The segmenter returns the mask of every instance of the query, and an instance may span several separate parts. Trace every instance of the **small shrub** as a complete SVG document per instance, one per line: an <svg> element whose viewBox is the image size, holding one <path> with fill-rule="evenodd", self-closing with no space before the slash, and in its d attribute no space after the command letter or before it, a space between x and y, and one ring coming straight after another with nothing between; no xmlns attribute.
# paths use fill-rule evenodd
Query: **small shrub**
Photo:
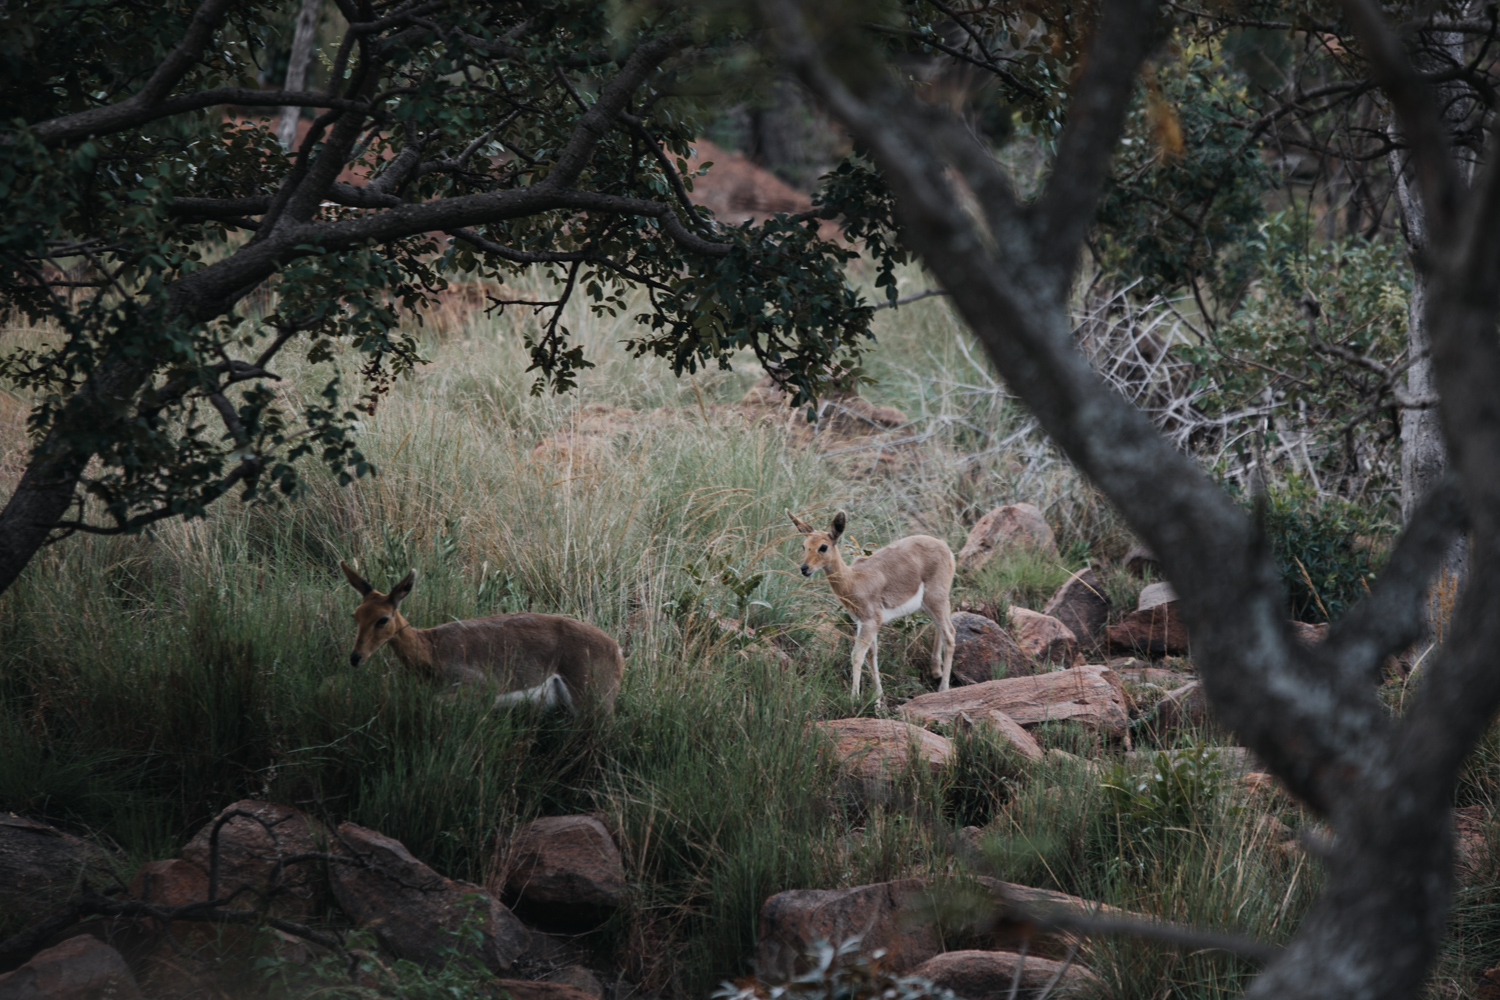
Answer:
<svg viewBox="0 0 1500 1000"><path fill-rule="evenodd" d="M1307 482L1293 477L1285 487L1271 490L1266 497L1263 523L1290 600L1292 616L1298 621L1325 622L1337 617L1368 592L1368 581L1374 578L1379 562L1373 543L1391 530L1379 510L1366 509L1339 499L1320 496Z"/></svg>
<svg viewBox="0 0 1500 1000"><path fill-rule="evenodd" d="M1153 756L1150 770L1144 773L1133 770L1126 761L1113 764L1102 785L1122 823L1132 826L1141 833L1191 827L1200 823L1224 790L1225 775L1217 749L1200 743L1177 751L1160 751Z"/></svg>

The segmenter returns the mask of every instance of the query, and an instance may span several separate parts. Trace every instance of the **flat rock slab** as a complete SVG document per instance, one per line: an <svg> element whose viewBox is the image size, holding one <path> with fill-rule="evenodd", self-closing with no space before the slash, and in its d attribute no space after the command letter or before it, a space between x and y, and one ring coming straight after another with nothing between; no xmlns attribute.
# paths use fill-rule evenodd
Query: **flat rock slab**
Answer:
<svg viewBox="0 0 1500 1000"><path fill-rule="evenodd" d="M997 622L981 615L967 612L955 612L951 617L956 633L955 649L950 684L964 685L988 682L999 672L1004 676L1014 677L1032 673L1034 669L1032 660Z"/></svg>
<svg viewBox="0 0 1500 1000"><path fill-rule="evenodd" d="M1027 677L1009 678L917 696L900 707L901 714L916 723L951 722L964 713L976 721L998 710L1023 727L1051 721L1076 721L1117 737L1126 736L1129 720L1122 683L1114 671L1100 665L1086 665Z"/></svg>
<svg viewBox="0 0 1500 1000"><path fill-rule="evenodd" d="M1043 613L1060 621L1071 630L1081 647L1091 648L1103 640L1111 604L1093 570L1087 568L1074 574L1058 590L1042 609Z"/></svg>
<svg viewBox="0 0 1500 1000"><path fill-rule="evenodd" d="M118 951L90 935L79 935L40 952L15 970L0 976L0 1000L139 1000L142 996L138 985L124 959Z"/></svg>
<svg viewBox="0 0 1500 1000"><path fill-rule="evenodd" d="M1006 549L1031 549L1057 558L1058 550L1053 532L1038 508L1028 502L997 507L983 516L970 531L965 544L956 556L957 567L968 570L976 569L988 562L997 552Z"/></svg>
<svg viewBox="0 0 1500 1000"><path fill-rule="evenodd" d="M1051 996L1067 996L1098 985L1097 977L1082 966L1009 951L959 950L936 955L912 970L911 975L929 980L939 988L948 989L966 1000L1006 1000L1013 996L1021 1000L1035 1000L1056 981ZM1012 993L1013 984L1018 988Z"/></svg>
<svg viewBox="0 0 1500 1000"><path fill-rule="evenodd" d="M513 836L501 874L489 885L527 918L558 927L581 928L598 924L626 901L627 884L621 855L606 826L595 816L580 815L539 818L520 827Z"/></svg>
<svg viewBox="0 0 1500 1000"><path fill-rule="evenodd" d="M1063 666L1071 666L1078 660L1079 642L1072 629L1054 617L1017 606L1011 606L1008 610L1008 617L1015 636L1016 643L1027 656L1038 662Z"/></svg>
<svg viewBox="0 0 1500 1000"><path fill-rule="evenodd" d="M1163 604L1178 600L1178 596L1170 583L1163 581L1148 585L1141 590L1138 596L1137 611L1145 611Z"/></svg>
<svg viewBox="0 0 1500 1000"><path fill-rule="evenodd" d="M1189 650L1188 633L1178 611L1179 601L1169 601L1144 610L1137 610L1115 625L1106 627L1106 637L1111 651L1138 654L1156 658L1171 655L1185 655Z"/></svg>
<svg viewBox="0 0 1500 1000"><path fill-rule="evenodd" d="M945 930L937 923L934 894L951 897L951 887L941 887L932 879L913 878L841 889L784 891L766 899L759 916L755 967L759 977L769 983L782 982L807 969L810 949L819 941L841 942L858 936L863 951L885 950L884 967L898 974L906 973L942 952L951 941L953 928ZM1074 896L1016 885L989 878L977 878L975 887L983 898L974 901L998 909L1011 902L1040 908L1055 907L1084 912L1112 912ZM1045 942L1034 939L1033 944L1055 953L1062 941L1054 935L1041 935ZM981 922L990 916L980 913Z"/></svg>
<svg viewBox="0 0 1500 1000"><path fill-rule="evenodd" d="M98 845L39 821L7 813L0 813L0 910L33 923L44 919L70 900L85 877L97 886L108 884L113 878L113 857Z"/></svg>
<svg viewBox="0 0 1500 1000"><path fill-rule="evenodd" d="M862 781L881 782L904 775L914 758L935 771L951 763L955 750L949 739L903 721L866 718L849 718L816 722L815 726L833 740L833 751L845 773Z"/></svg>
<svg viewBox="0 0 1500 1000"><path fill-rule="evenodd" d="M414 857L398 840L345 821L337 828L340 852L358 858L362 864L332 864L334 897L343 912L360 927L372 927L381 946L392 954L433 968L447 963L452 952L476 959L496 974L507 972L529 944L529 930L496 898L477 885L445 878ZM477 919L477 935L457 933Z"/></svg>
<svg viewBox="0 0 1500 1000"><path fill-rule="evenodd" d="M329 836L322 823L293 807L255 800L243 800L230 804L196 834L183 849L182 857L207 872L212 868L212 834L219 820L229 817L219 829L217 845L219 860L219 897L226 897L248 887L252 892L242 892L230 906L243 909L254 908L258 892L269 892L280 861L297 855L328 851ZM326 905L327 887L321 863L290 865L281 869L270 913L300 922L317 916Z"/></svg>

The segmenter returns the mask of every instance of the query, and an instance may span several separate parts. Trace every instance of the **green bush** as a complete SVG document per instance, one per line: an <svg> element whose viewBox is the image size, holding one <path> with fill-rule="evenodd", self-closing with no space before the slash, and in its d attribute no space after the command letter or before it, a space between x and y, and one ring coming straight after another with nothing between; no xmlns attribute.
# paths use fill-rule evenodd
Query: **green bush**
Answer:
<svg viewBox="0 0 1500 1000"><path fill-rule="evenodd" d="M1300 621L1325 622L1335 618L1365 594L1378 569L1377 541L1391 530L1380 513L1342 500L1318 495L1307 482L1292 476L1285 487L1269 491L1265 502L1263 523L1290 600L1292 618Z"/></svg>

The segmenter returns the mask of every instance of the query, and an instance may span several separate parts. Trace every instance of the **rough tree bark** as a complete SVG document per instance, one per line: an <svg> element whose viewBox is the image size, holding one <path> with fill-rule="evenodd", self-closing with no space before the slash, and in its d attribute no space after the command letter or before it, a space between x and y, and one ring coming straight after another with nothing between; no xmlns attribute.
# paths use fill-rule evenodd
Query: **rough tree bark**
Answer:
<svg viewBox="0 0 1500 1000"><path fill-rule="evenodd" d="M1106 0L1085 69L1079 78L1045 189L1034 203L1023 206L992 155L948 111L918 101L896 74L876 73L821 30L817 11L794 0L761 0L783 58L870 152L896 197L903 238L936 275L1006 381L1071 460L1103 491L1156 553L1181 598L1206 689L1218 714L1335 832L1324 891L1292 941L1252 985L1250 996L1285 998L1404 998L1415 994L1436 954L1450 901L1452 855L1450 805L1457 770L1500 706L1500 675L1492 661L1500 642L1500 617L1485 613L1500 596L1500 409L1490 388L1500 379L1500 348L1494 337L1500 262L1500 160L1491 147L1483 175L1468 195L1463 192L1436 105L1369 0L1344 0L1415 150L1414 172L1429 210L1431 291L1426 311L1452 469L1418 506L1369 596L1335 623L1321 647L1306 650L1291 636L1284 595L1263 536L1239 506L1096 375L1071 343L1066 309L1084 236L1091 222L1139 67L1152 45L1157 0ZM1466 523L1473 536L1471 575L1444 646L1435 654L1405 717L1393 719L1375 695L1385 656L1417 639L1426 585ZM961 208L972 195L982 219Z"/></svg>
<svg viewBox="0 0 1500 1000"><path fill-rule="evenodd" d="M302 0L297 20L283 89L290 91L301 91L305 84L307 71L311 61L312 48L320 12L322 0ZM296 137L296 127L301 109L295 106L283 106L277 128L277 135L283 149L290 150Z"/></svg>

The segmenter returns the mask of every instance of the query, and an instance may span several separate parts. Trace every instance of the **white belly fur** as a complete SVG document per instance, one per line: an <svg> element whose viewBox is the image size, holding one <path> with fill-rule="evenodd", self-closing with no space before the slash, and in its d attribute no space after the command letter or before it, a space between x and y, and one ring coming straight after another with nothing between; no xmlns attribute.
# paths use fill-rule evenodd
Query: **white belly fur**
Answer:
<svg viewBox="0 0 1500 1000"><path fill-rule="evenodd" d="M895 608L887 609L881 608L881 623L887 623L915 612L921 608L925 585L920 583L915 595Z"/></svg>

